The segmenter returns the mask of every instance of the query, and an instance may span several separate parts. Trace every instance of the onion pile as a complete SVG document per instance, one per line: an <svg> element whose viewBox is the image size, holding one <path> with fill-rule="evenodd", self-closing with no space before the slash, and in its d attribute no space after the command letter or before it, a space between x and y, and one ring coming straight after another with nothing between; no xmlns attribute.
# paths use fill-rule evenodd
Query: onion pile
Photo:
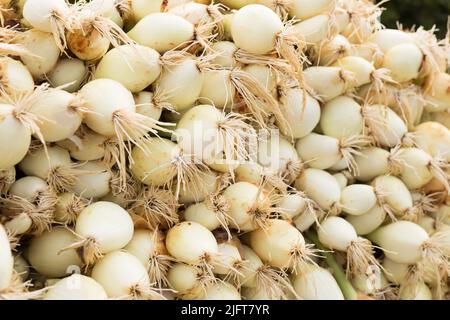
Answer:
<svg viewBox="0 0 450 320"><path fill-rule="evenodd" d="M291 1L223 0L115 1L24 0L0 2L0 166L0 299L219 299L224 300L295 299L447 299L450 295L450 41L437 39L433 29L389 30L380 23L381 8L368 0L297 0Z"/></svg>

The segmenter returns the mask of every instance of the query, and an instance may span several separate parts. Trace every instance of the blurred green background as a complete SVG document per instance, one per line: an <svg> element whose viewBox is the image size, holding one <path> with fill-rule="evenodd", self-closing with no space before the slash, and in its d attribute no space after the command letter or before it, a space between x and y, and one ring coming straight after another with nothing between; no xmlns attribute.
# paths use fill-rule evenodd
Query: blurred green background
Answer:
<svg viewBox="0 0 450 320"><path fill-rule="evenodd" d="M438 34L440 38L445 37L448 17L450 14L450 0L392 0L381 5L387 9L383 12L382 19L382 23L389 28L396 28L396 21L400 21L406 29L414 25L419 26L421 25L428 29L435 25L440 29Z"/></svg>

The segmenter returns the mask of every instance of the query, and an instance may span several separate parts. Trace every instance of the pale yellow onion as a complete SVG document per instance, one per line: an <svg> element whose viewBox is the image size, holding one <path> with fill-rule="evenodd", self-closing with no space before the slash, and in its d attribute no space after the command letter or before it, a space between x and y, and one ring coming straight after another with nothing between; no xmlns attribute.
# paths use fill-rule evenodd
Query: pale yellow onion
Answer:
<svg viewBox="0 0 450 320"><path fill-rule="evenodd" d="M136 112L140 114L144 115L155 120L159 120L162 114L163 109L159 106L154 104L154 93L146 91L141 91L141 92L134 94L134 98L136 105Z"/></svg>
<svg viewBox="0 0 450 320"><path fill-rule="evenodd" d="M110 192L111 184L112 174L107 164L101 161L88 161L77 166L77 168L80 172L75 183L71 188L71 191L75 194L84 198L100 198L106 195Z"/></svg>
<svg viewBox="0 0 450 320"><path fill-rule="evenodd" d="M82 82L86 79L88 72L87 68L82 60L74 58L71 59L67 58L61 58L56 64L52 71L48 74L48 78L53 87L57 87L62 86L62 89L69 92L74 92L78 90L81 86Z"/></svg>
<svg viewBox="0 0 450 320"><path fill-rule="evenodd" d="M313 89L316 94L325 102L329 101L343 94L348 90L352 88L356 85L356 79L355 74L338 67L333 67L313 66L304 70L304 77L306 85Z"/></svg>
<svg viewBox="0 0 450 320"><path fill-rule="evenodd" d="M88 161L97 160L103 158L105 154L105 144L107 137L99 134L85 127L83 127L81 131L76 132L76 134L68 139L57 142L57 145L69 151L71 157L77 160L82 161Z"/></svg>
<svg viewBox="0 0 450 320"><path fill-rule="evenodd" d="M414 41L413 37L409 34L401 30L393 29L384 29L374 32L367 40L368 42L376 44L380 48L383 53L387 53L390 49L399 44L406 43L413 43Z"/></svg>
<svg viewBox="0 0 450 320"><path fill-rule="evenodd" d="M353 215L348 215L346 218L347 221L350 222L355 229L358 235L365 235L370 233L378 228L385 220L386 216L386 212L380 205L375 205L368 211L362 214L357 216Z"/></svg>
<svg viewBox="0 0 450 320"><path fill-rule="evenodd" d="M357 179L364 182L368 182L378 176L386 174L389 172L389 159L390 153L382 148L372 147L368 147L361 150L361 154L355 156L355 160L359 170L356 175Z"/></svg>
<svg viewBox="0 0 450 320"><path fill-rule="evenodd" d="M66 150L58 146L48 146L46 150L42 147L27 154L27 156L20 162L19 167L22 171L28 175L38 177L42 179L47 179L54 169L60 167L70 167L72 163L69 152Z"/></svg>
<svg viewBox="0 0 450 320"><path fill-rule="evenodd" d="M322 115L320 119L320 125L325 135L326 135L340 139L354 135L362 134L363 126L363 118L361 114L361 107L356 101L349 97L345 96L340 96L327 102L322 109Z"/></svg>
<svg viewBox="0 0 450 320"><path fill-rule="evenodd" d="M123 248L131 239L134 231L133 222L127 211L115 204L110 202L100 201L87 206L78 216L75 226L75 232L81 236L93 240L99 252L106 253Z"/></svg>
<svg viewBox="0 0 450 320"><path fill-rule="evenodd" d="M177 172L173 170L172 162L175 157L180 154L181 151L178 145L171 141L166 139L152 138L145 142L146 147L152 151L146 153L141 149L137 147L133 148L132 155L134 162L131 166L131 170L136 178L145 184L150 185L162 186L169 183L176 176Z"/></svg>
<svg viewBox="0 0 450 320"><path fill-rule="evenodd" d="M247 64L241 69L254 77L267 91L274 95L275 95L276 91L277 84L276 73L268 66L260 64Z"/></svg>
<svg viewBox="0 0 450 320"><path fill-rule="evenodd" d="M361 184L352 184L343 189L341 193L340 203L343 211L351 215L356 215L358 216L366 213L374 207L377 201L376 195L373 187L367 185Z"/></svg>
<svg viewBox="0 0 450 320"><path fill-rule="evenodd" d="M439 73L433 80L431 83L430 93L427 93L425 96L428 101L429 101L426 105L425 109L430 112L441 112L449 109L450 105L450 74L446 73Z"/></svg>
<svg viewBox="0 0 450 320"><path fill-rule="evenodd" d="M55 19L55 13L59 18L63 19L67 18L70 8L65 0L27 0L24 5L22 15L35 29L46 32L51 32L55 31L55 27L54 23Z"/></svg>
<svg viewBox="0 0 450 320"><path fill-rule="evenodd" d="M370 131L371 136L374 137L379 144L386 147L393 147L401 142L402 139L408 131L408 129L403 119L399 116L390 108L380 104L376 104L372 105L365 105L363 109L363 116Z"/></svg>
<svg viewBox="0 0 450 320"><path fill-rule="evenodd" d="M341 58L334 63L335 66L338 66L344 70L355 73L356 81L355 86L358 87L368 83L372 82L374 75L375 69L372 63L360 57L354 56L347 56L342 58Z"/></svg>
<svg viewBox="0 0 450 320"><path fill-rule="evenodd" d="M135 111L135 105L132 93L118 82L110 79L97 79L87 83L80 89L79 94L81 98L85 101L87 107L91 112L87 112L84 119L84 123L91 129L96 132L109 137L112 136L116 136L115 126L113 120L113 113L119 110Z"/></svg>
<svg viewBox="0 0 450 320"><path fill-rule="evenodd" d="M433 157L441 157L450 162L450 130L441 124L433 121L428 122L424 122L420 124L415 128L414 133L414 140L417 144L419 148L423 149L426 152Z"/></svg>
<svg viewBox="0 0 450 320"><path fill-rule="evenodd" d="M288 11L290 15L296 19L303 20L307 19L314 16L327 13L334 8L334 0L295 0L290 4Z"/></svg>
<svg viewBox="0 0 450 320"><path fill-rule="evenodd" d="M53 35L50 33L40 31L35 29L31 29L23 33L20 43L26 48L30 55L24 55L20 58L30 72L35 78L39 79L49 73L55 66L58 60L60 54L60 50L56 44Z"/></svg>
<svg viewBox="0 0 450 320"><path fill-rule="evenodd" d="M265 194L259 191L259 189L256 185L246 182L238 182L228 187L224 190L223 194L230 207L229 215L232 219L231 226L239 229L243 231L249 231L257 229L259 219L255 219L255 212L253 212L257 207L257 205L264 205L268 200ZM259 217L263 224L267 217Z"/></svg>
<svg viewBox="0 0 450 320"><path fill-rule="evenodd" d="M344 297L336 281L328 270L311 264L303 273L294 274L292 280L295 291L300 297L306 300L344 300Z"/></svg>
<svg viewBox="0 0 450 320"><path fill-rule="evenodd" d="M349 180L345 174L340 172L333 174L333 176L337 181L341 188L341 190L345 188L348 184Z"/></svg>
<svg viewBox="0 0 450 320"><path fill-rule="evenodd" d="M301 89L297 87L295 88L291 88L284 90L280 98L280 109L285 121L277 120L277 124L283 134L287 136L291 136L294 138L302 138L311 132L318 123L320 119L321 110L318 101L313 98ZM304 101L306 105L302 105Z"/></svg>
<svg viewBox="0 0 450 320"><path fill-rule="evenodd" d="M176 15L168 13L161 13L151 13L143 18L128 32L128 36L139 44L145 46L152 48L161 53L165 52L172 49L193 39L195 35L194 26L186 20ZM156 33L149 33L148 30L160 30Z"/></svg>
<svg viewBox="0 0 450 320"><path fill-rule="evenodd" d="M334 177L326 171L312 168L304 170L295 183L296 188L303 191L323 209L326 210L337 210L338 205L341 194L341 189L338 183Z"/></svg>
<svg viewBox="0 0 450 320"><path fill-rule="evenodd" d="M399 179L393 176L387 175L379 176L373 180L372 184L379 199L380 199L390 207L394 214L401 215L407 213L407 211L413 207L413 203L412 196L406 185Z"/></svg>
<svg viewBox="0 0 450 320"><path fill-rule="evenodd" d="M61 89L50 89L31 106L31 112L42 119L37 123L40 129L40 132L46 142L53 142L63 140L72 136L81 125L83 118L83 114L79 108L82 107L81 102L77 101L75 96Z"/></svg>
<svg viewBox="0 0 450 320"><path fill-rule="evenodd" d="M34 81L31 74L25 66L21 62L5 56L1 56L0 59L0 68L2 76L0 82L3 88L8 95L13 96L18 96L32 93L34 89Z"/></svg>
<svg viewBox="0 0 450 320"><path fill-rule="evenodd" d="M200 94L204 80L203 73L198 69L197 60L193 58L188 58L172 66L167 66L162 72L155 85L168 95L166 101L172 104L176 111L182 111L194 105L195 101L200 97Z"/></svg>
<svg viewBox="0 0 450 320"><path fill-rule="evenodd" d="M391 71L392 78L399 82L406 82L414 79L418 77L424 56L422 52L419 47L412 43L405 43L403 44L399 44L393 47L388 51L386 53L384 57L383 66Z"/></svg>
<svg viewBox="0 0 450 320"><path fill-rule="evenodd" d="M296 179L301 170L301 161L298 152L291 142L281 136L278 137L270 138L269 139L261 138L258 145L258 162L262 167L270 172L274 172L275 174L284 178L289 184Z"/></svg>
<svg viewBox="0 0 450 320"><path fill-rule="evenodd" d="M326 40L322 43L318 44L314 49L314 57L317 61L319 65L325 66L330 65L340 58L352 54L352 46L348 40L342 35L339 34L329 40Z"/></svg>
<svg viewBox="0 0 450 320"><path fill-rule="evenodd" d="M250 233L250 247L260 256L262 260L266 262L270 265L279 268L299 268L309 257L309 253L305 246L305 241L301 233L297 229L287 222L283 220L276 220L272 219L264 229L258 229Z"/></svg>
<svg viewBox="0 0 450 320"><path fill-rule="evenodd" d="M13 274L13 270L14 260L12 255L9 241L8 236L4 227L0 223L0 292L8 288L11 282Z"/></svg>
<svg viewBox="0 0 450 320"><path fill-rule="evenodd" d="M157 79L161 72L161 66L159 60L159 53L152 48L136 45L123 45L112 49L103 56L96 68L94 74L94 78L106 78L114 80L120 83L133 93L142 91Z"/></svg>
<svg viewBox="0 0 450 320"><path fill-rule="evenodd" d="M136 257L129 253L122 251L113 251L103 257L100 261L96 263L92 271L91 277L99 283L105 290L109 298L120 298L147 299L157 297L151 290L149 277L145 267Z"/></svg>
<svg viewBox="0 0 450 320"><path fill-rule="evenodd" d="M295 146L298 153L302 160L308 162L308 166L318 169L328 169L338 162L342 157L340 149L340 143L338 139L324 135L313 133L310 134L298 140L297 141Z"/></svg>
<svg viewBox="0 0 450 320"><path fill-rule="evenodd" d="M398 263L409 264L413 264L421 261L424 257L424 244L428 242L429 238L428 234L423 228L412 222L408 221L398 221L382 226L367 236L369 239L385 250L386 257Z"/></svg>
<svg viewBox="0 0 450 320"><path fill-rule="evenodd" d="M195 202L199 202L204 201L207 196L213 193L217 189L220 177L217 172L212 171L204 172L198 177L199 179L198 183L202 184L202 188L195 187L194 181L188 181L186 184L186 188L181 188L179 195L179 202L182 203L187 204Z"/></svg>
<svg viewBox="0 0 450 320"><path fill-rule="evenodd" d="M241 300L241 295L235 287L229 283L225 282L219 282L207 287L204 294L201 296L201 300Z"/></svg>
<svg viewBox="0 0 450 320"><path fill-rule="evenodd" d="M172 256L178 261L195 265L201 265L205 263L210 263L210 259L218 254L218 245L216 240L211 232L203 226L198 223L190 221L186 221L178 224L168 230L166 238L166 246L169 253Z"/></svg>
<svg viewBox="0 0 450 320"><path fill-rule="evenodd" d="M251 4L241 8L233 15L233 19L231 29L233 40L237 47L254 54L265 54L275 50L275 43L277 35L283 30L283 24L279 17L271 10L263 5L255 4Z"/></svg>
<svg viewBox="0 0 450 320"><path fill-rule="evenodd" d="M107 295L105 291L101 285L93 279L89 277L82 275L78 274L74 274L60 280L48 289L45 294L43 298L45 300L107 300Z"/></svg>
<svg viewBox="0 0 450 320"><path fill-rule="evenodd" d="M181 296L196 297L200 294L201 290L201 283L199 278L199 274L200 270L195 266L183 264L178 262L173 265L169 270L167 275L170 286L180 294Z"/></svg>
<svg viewBox="0 0 450 320"><path fill-rule="evenodd" d="M234 58L235 53L238 49L234 43L230 41L217 41L219 42L214 42L211 46L212 53L215 57L211 60L211 64L215 64L223 67L227 67L232 68L238 66L235 57Z"/></svg>
<svg viewBox="0 0 450 320"><path fill-rule="evenodd" d="M306 43L309 44L318 44L327 38L329 33L329 27L330 17L325 14L320 14L295 24L294 26L296 31L303 36Z"/></svg>
<svg viewBox="0 0 450 320"><path fill-rule="evenodd" d="M60 251L77 240L76 236L69 230L63 227L55 227L51 230L47 231L40 235L32 238L26 250L26 257L30 263L30 265L40 273L47 277L62 277L71 273L71 268L81 268L83 263L76 250L74 249Z"/></svg>
<svg viewBox="0 0 450 320"><path fill-rule="evenodd" d="M14 106L4 104L0 104L0 135L1 139L0 144L0 152L2 156L0 159L0 170L6 170L20 162L25 156L30 145L31 139L31 134L30 129L23 125L21 121L14 116Z"/></svg>

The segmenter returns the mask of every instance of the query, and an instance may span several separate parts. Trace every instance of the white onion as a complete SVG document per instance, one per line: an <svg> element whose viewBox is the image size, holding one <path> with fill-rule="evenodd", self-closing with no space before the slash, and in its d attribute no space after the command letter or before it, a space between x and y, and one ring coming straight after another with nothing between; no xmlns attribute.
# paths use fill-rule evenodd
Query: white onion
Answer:
<svg viewBox="0 0 450 320"><path fill-rule="evenodd" d="M339 67L312 66L304 70L304 77L306 85L312 89L323 101L327 102L343 94L348 90L354 87L357 83L356 75L353 72L345 70Z"/></svg>
<svg viewBox="0 0 450 320"><path fill-rule="evenodd" d="M3 226L0 223L0 292L8 288L12 280L14 260L11 251L11 249L7 233Z"/></svg>
<svg viewBox="0 0 450 320"><path fill-rule="evenodd" d="M310 133L319 122L321 113L319 102L313 98L308 94L298 87L293 88L283 88L280 100L280 110L282 114L282 118L277 120L277 125L282 133L287 136L290 136L294 138L301 138Z"/></svg>
<svg viewBox="0 0 450 320"><path fill-rule="evenodd" d="M230 208L229 214L231 218L231 225L232 227L242 231L251 231L257 229L260 225L264 225L268 220L271 211L270 204L267 197L263 191L255 185L247 182L238 182L233 184L224 190L223 194Z"/></svg>
<svg viewBox="0 0 450 320"><path fill-rule="evenodd" d="M176 64L167 66L163 69L159 78L154 85L167 95L166 101L172 104L176 111L182 111L193 106L195 101L200 97L200 93L204 82L204 77L198 66L198 61L193 57L186 56L186 58Z"/></svg>
<svg viewBox="0 0 450 320"><path fill-rule="evenodd" d="M441 157L450 162L450 130L441 124L436 122L430 122L424 122L420 124L415 128L414 133L414 140L417 144L419 148L423 149L426 152L433 157Z"/></svg>
<svg viewBox="0 0 450 320"><path fill-rule="evenodd" d="M365 105L362 112L371 136L381 145L387 147L393 147L401 142L402 139L408 131L408 129L405 123L391 108L378 104L372 105Z"/></svg>
<svg viewBox="0 0 450 320"><path fill-rule="evenodd" d="M151 289L149 277L144 266L136 257L129 253L121 251L113 251L106 255L98 262L97 262L92 270L92 278L98 282L105 290L109 298L136 299L161 299L161 296Z"/></svg>
<svg viewBox="0 0 450 320"><path fill-rule="evenodd" d="M72 275L60 280L55 284L48 289L43 298L45 300L107 300L107 295L105 291L101 285L93 279L89 277L83 275L77 274Z"/></svg>
<svg viewBox="0 0 450 320"><path fill-rule="evenodd" d="M139 44L145 46L152 48L161 53L162 53L175 48L193 39L195 34L194 27L190 22L176 15L169 13L150 13L143 18L128 32L128 36ZM148 30L160 30L156 33L149 33Z"/></svg>
<svg viewBox="0 0 450 320"><path fill-rule="evenodd" d="M304 273L294 275L292 282L296 292L302 298L306 300L344 300L344 297L336 281L328 270L315 265L311 265L306 268Z"/></svg>
<svg viewBox="0 0 450 320"><path fill-rule="evenodd" d="M319 241L329 248L339 250L347 253L347 274L355 275L367 272L368 268L372 266L378 266L378 262L373 255L373 251L371 243L366 239L357 236L356 232L352 225L343 218L331 216L322 221L318 231Z"/></svg>
<svg viewBox="0 0 450 320"><path fill-rule="evenodd" d="M205 293L201 296L201 300L241 300L241 295L237 289L232 285L226 282L219 282L207 287Z"/></svg>
<svg viewBox="0 0 450 320"><path fill-rule="evenodd" d="M81 87L82 83L87 77L88 71L83 61L75 58L70 59L68 58L62 58L57 62L52 71L48 74L48 78L53 87L57 87L62 86L62 89L69 92L75 92Z"/></svg>
<svg viewBox="0 0 450 320"><path fill-rule="evenodd" d="M32 238L26 252L26 256L32 267L42 274L47 277L62 277L72 273L70 269L76 267L80 268L82 266L82 262L75 249L60 251L77 240L76 236L69 230L63 227L54 227L53 229L38 236Z"/></svg>
<svg viewBox="0 0 450 320"><path fill-rule="evenodd" d="M159 56L158 52L151 48L137 45L123 45L112 49L104 55L95 69L94 78L98 79L103 78L111 79L119 82L132 92L139 92L143 90L155 81L161 73L161 67L159 63Z"/></svg>
<svg viewBox="0 0 450 320"><path fill-rule="evenodd" d="M300 271L304 267L306 262L311 261L312 250L306 246L305 241L301 233L294 227L284 220L272 220L269 221L264 229L258 229L250 233L250 238L249 240L251 248L256 252L261 259L270 265L279 268L292 268L295 270L300 267Z"/></svg>
<svg viewBox="0 0 450 320"><path fill-rule="evenodd" d="M31 133L29 128L22 124L20 120L15 117L14 112L14 107L10 105L0 104L0 136L2 137L0 150L2 155L0 162L0 169L4 170L7 169L21 161L25 156L30 145L31 139Z"/></svg>
<svg viewBox="0 0 450 320"><path fill-rule="evenodd" d="M422 52L415 44L411 43L406 43L402 44L398 44L390 49L386 52L384 57L383 66L391 71L392 78L399 82L406 82L414 79L418 77L419 73L422 63L424 57Z"/></svg>
<svg viewBox="0 0 450 320"><path fill-rule="evenodd" d="M7 192L12 184L15 182L16 178L16 171L14 166L11 167L7 169L1 170L0 171L0 194L3 194Z"/></svg>
<svg viewBox="0 0 450 320"><path fill-rule="evenodd" d="M133 235L134 229L132 220L127 211L126 211L119 206L111 202L99 201L87 206L78 216L75 226L75 231L82 240L73 244L72 247L83 247L83 259L87 266L91 264L104 254L123 248L131 239Z"/></svg>
<svg viewBox="0 0 450 320"><path fill-rule="evenodd" d="M355 156L356 164L359 170L356 174L356 178L361 181L366 182L370 181L378 176L383 175L389 173L389 159L390 153L383 149L375 147L369 147L362 150L360 154Z"/></svg>
<svg viewBox="0 0 450 320"><path fill-rule="evenodd" d="M379 176L373 180L372 184L379 200L390 215L394 214L399 215L407 214L409 210L413 207L413 203L412 196L406 185L399 179L394 176L385 175Z"/></svg>
<svg viewBox="0 0 450 320"><path fill-rule="evenodd" d="M365 235L370 233L378 228L385 220L386 216L386 212L380 205L375 205L368 211L362 214L357 216L353 215L348 215L346 218L347 221L351 223L358 235Z"/></svg>
<svg viewBox="0 0 450 320"><path fill-rule="evenodd" d="M166 247L171 256L181 262L196 265L210 265L213 259L217 258L218 250L218 245L216 240L211 232L203 226L195 222L187 221L189 222L182 222L171 228L168 232L166 238Z"/></svg>
<svg viewBox="0 0 450 320"><path fill-rule="evenodd" d="M358 216L366 213L376 204L377 200L373 187L367 185L361 184L353 184L343 189L341 193L340 204L343 211L349 214Z"/></svg>
<svg viewBox="0 0 450 320"><path fill-rule="evenodd" d="M413 37L409 34L403 31L395 29L382 29L384 30L379 30L373 33L366 41L376 44L386 54L390 49L399 44L406 43L413 43L414 41Z"/></svg>
<svg viewBox="0 0 450 320"><path fill-rule="evenodd" d="M31 74L25 66L21 62L5 56L0 56L0 69L2 73L2 86L4 90L8 95L13 97L32 93L34 89L34 81Z"/></svg>
<svg viewBox="0 0 450 320"><path fill-rule="evenodd" d="M296 188L303 191L323 209L339 212L339 202L341 195L341 189L338 183L334 177L326 171L312 168L307 168L300 176L295 183Z"/></svg>
<svg viewBox="0 0 450 320"><path fill-rule="evenodd" d="M159 287L168 283L167 277L167 273L171 266L171 258L167 255L167 251L164 242L165 236L162 232L157 230L153 231L143 229L139 229L134 232L133 237L124 249L126 251L137 257L143 265L147 268L151 283L157 283Z"/></svg>
<svg viewBox="0 0 450 320"><path fill-rule="evenodd" d="M52 34L33 29L23 32L23 36L20 42L32 55L23 55L21 59L32 75L38 79L46 75L53 69L57 62L60 54L60 50L56 44Z"/></svg>
<svg viewBox="0 0 450 320"><path fill-rule="evenodd" d="M110 187L112 175L109 169L108 165L103 162L97 161L90 161L77 166L77 168L80 172L75 183L71 188L71 189L75 194L84 198L100 198L104 196L110 192Z"/></svg>
<svg viewBox="0 0 450 320"><path fill-rule="evenodd" d="M82 102L77 100L75 96L61 89L51 89L43 93L43 94L31 107L31 112L42 119L38 123L41 134L46 142L53 142L62 140L68 138L73 135L80 126L83 118L83 107Z"/></svg>
<svg viewBox="0 0 450 320"><path fill-rule="evenodd" d="M433 259L437 263L442 260L443 264L448 257L445 254L445 250L448 244L441 242L446 240L438 237L440 235L429 237L424 229L416 224L408 221L397 221L379 228L369 235L370 239L385 250L385 255L390 259L398 263L411 264L417 263L423 259ZM444 248L442 252L440 247Z"/></svg>
<svg viewBox="0 0 450 320"><path fill-rule="evenodd" d="M67 19L69 12L69 7L65 0L47 0L43 1L39 0L27 0L24 5L23 10L23 16L32 26L38 30L50 33L56 31L55 28L56 28L55 23L59 23L61 18L61 20Z"/></svg>

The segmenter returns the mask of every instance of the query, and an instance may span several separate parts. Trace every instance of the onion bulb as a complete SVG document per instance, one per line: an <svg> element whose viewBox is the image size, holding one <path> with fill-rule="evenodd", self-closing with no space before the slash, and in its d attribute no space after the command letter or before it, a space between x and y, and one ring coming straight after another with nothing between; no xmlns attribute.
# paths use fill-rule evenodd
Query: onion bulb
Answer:
<svg viewBox="0 0 450 320"><path fill-rule="evenodd" d="M119 206L110 202L100 201L91 204L81 211L76 221L75 228L75 232L80 239L67 246L65 249L69 250L72 248L83 248L82 253L83 262L87 265L91 265L105 254L125 247L131 239L133 235L134 229L132 220L127 211L126 211Z"/></svg>
<svg viewBox="0 0 450 320"><path fill-rule="evenodd" d="M279 220L271 219L262 230L261 228L251 232L249 238L250 247L254 250L263 261L274 267L285 269L302 270L308 262L312 262L312 258L314 251L310 246L306 244L302 234L294 227L284 220Z"/></svg>
<svg viewBox="0 0 450 320"><path fill-rule="evenodd" d="M82 266L82 262L76 250L72 249L61 251L62 249L76 241L76 237L71 230L61 227L55 227L49 231L47 231L38 236L32 238L26 250L26 256L32 267L38 271L41 274L47 277L62 277L71 273L71 268L77 267L79 268Z"/></svg>
<svg viewBox="0 0 450 320"><path fill-rule="evenodd" d="M351 275L364 274L371 267L379 265L373 254L373 250L371 242L364 238L358 237L356 232L352 225L344 219L340 217L335 217L331 216L322 221L318 231L319 241L329 248L345 252L347 253L347 267L346 269L347 275Z"/></svg>
<svg viewBox="0 0 450 320"><path fill-rule="evenodd" d="M82 275L78 274L74 274L60 280L55 284L48 289L43 298L45 300L106 300L107 296L106 292L100 284L92 278Z"/></svg>
<svg viewBox="0 0 450 320"><path fill-rule="evenodd" d="M140 300L142 299L159 300L163 297L151 288L150 280L145 267L134 255L123 251L113 251L104 256L101 260L97 262L92 270L92 278L98 282L105 290L109 298L114 298Z"/></svg>

